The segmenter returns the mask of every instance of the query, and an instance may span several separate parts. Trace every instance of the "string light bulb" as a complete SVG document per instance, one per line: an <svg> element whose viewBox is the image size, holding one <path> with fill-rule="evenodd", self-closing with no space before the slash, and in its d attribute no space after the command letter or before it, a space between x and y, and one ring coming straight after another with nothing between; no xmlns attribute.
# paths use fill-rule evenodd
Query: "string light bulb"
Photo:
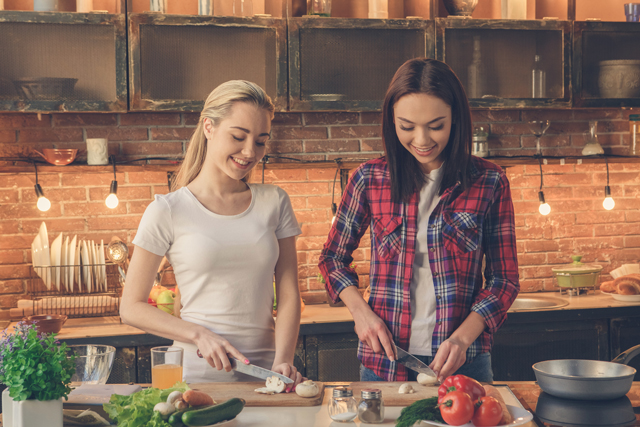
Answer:
<svg viewBox="0 0 640 427"><path fill-rule="evenodd" d="M51 202L44 195L42 188L38 182L37 166L34 160L33 164L35 169L35 178L36 182L35 186L34 186L37 198L37 202L36 206L40 211L44 212L48 211L51 207Z"/></svg>
<svg viewBox="0 0 640 427"><path fill-rule="evenodd" d="M542 160L540 156L539 158L540 176L540 190L538 194L540 203L539 208L539 213L544 216L548 215L549 214L551 210L550 205L546 203L543 190L542 191L543 185L543 179L542 164Z"/></svg>
<svg viewBox="0 0 640 427"><path fill-rule="evenodd" d="M113 167L114 178L110 186L110 192L105 201L106 206L111 209L115 209L118 206L119 202L117 195L117 182L116 175L115 160L115 156L110 156L110 160L112 161Z"/></svg>
<svg viewBox="0 0 640 427"><path fill-rule="evenodd" d="M605 198L603 201L603 205L604 209L608 210L612 210L615 206L615 202L612 197L611 194L611 190L609 184L609 176L608 161L605 155L605 160L607 175L607 184L605 187Z"/></svg>

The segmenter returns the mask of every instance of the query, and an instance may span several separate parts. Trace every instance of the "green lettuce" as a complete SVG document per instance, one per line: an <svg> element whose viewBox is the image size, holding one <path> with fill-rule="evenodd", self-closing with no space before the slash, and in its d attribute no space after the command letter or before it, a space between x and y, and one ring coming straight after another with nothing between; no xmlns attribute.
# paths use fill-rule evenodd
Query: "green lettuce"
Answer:
<svg viewBox="0 0 640 427"><path fill-rule="evenodd" d="M103 404L103 408L110 418L117 423L118 427L171 427L168 423L163 420L159 413L152 410L157 403L165 402L169 394L174 391L178 390L183 392L189 389L188 385L182 382L169 389L162 390L155 388L148 388L127 396L113 394L110 399L109 403Z"/></svg>

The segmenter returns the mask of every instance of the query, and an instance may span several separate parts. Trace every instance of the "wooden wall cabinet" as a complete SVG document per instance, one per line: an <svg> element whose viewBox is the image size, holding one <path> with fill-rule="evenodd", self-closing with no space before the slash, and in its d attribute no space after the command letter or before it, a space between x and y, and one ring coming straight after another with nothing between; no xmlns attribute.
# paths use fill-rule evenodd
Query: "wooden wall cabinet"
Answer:
<svg viewBox="0 0 640 427"><path fill-rule="evenodd" d="M0 11L0 111L127 111L126 41L125 14Z"/></svg>
<svg viewBox="0 0 640 427"><path fill-rule="evenodd" d="M576 22L574 23L573 46L573 60L574 106L579 107L640 107L640 24L633 22ZM629 69L630 61L634 62L635 71ZM626 66L620 62L620 61L626 61ZM617 72L613 67L620 67ZM610 62L615 60L618 64Z"/></svg>
<svg viewBox="0 0 640 427"><path fill-rule="evenodd" d="M327 110L375 111L381 110L383 99L389 83L398 67L407 60L415 57L434 56L433 21L417 20L396 20L321 18L304 17L290 19L288 23L289 61L289 106L292 111Z"/></svg>
<svg viewBox="0 0 640 427"><path fill-rule="evenodd" d="M201 111L206 98L213 89L223 82L235 79L248 80L260 84L272 98L278 111L285 111L287 107L286 20L282 19L257 17L245 18L178 15L166 15L155 13L129 14L129 32L130 110L135 111L153 110L182 111Z"/></svg>
<svg viewBox="0 0 640 427"><path fill-rule="evenodd" d="M465 87L471 107L502 107L506 108L553 107L571 107L571 22L554 20L530 20L524 21L472 19L436 18L436 58L449 64ZM542 93L533 94L533 70L537 66L545 75ZM535 64L537 55L540 60Z"/></svg>

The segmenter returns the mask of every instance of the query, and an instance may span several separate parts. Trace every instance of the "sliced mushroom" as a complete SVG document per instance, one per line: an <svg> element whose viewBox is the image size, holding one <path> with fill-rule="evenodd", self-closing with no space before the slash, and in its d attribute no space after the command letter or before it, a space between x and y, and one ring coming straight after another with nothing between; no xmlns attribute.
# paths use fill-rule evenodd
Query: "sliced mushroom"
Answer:
<svg viewBox="0 0 640 427"><path fill-rule="evenodd" d="M307 380L297 385L295 390L298 395L306 398L315 397L319 392L319 388L317 384L311 380Z"/></svg>
<svg viewBox="0 0 640 427"><path fill-rule="evenodd" d="M266 379L266 388L270 390L272 390L277 393L282 393L286 388L286 384L279 378L275 376L271 376Z"/></svg>
<svg viewBox="0 0 640 427"><path fill-rule="evenodd" d="M417 381L420 385L427 386L435 385L437 382L437 377L430 376L426 374L422 373L419 373L417 377Z"/></svg>
<svg viewBox="0 0 640 427"><path fill-rule="evenodd" d="M402 394L410 394L415 393L415 391L411 385L412 384L407 383L403 383L399 388L399 393Z"/></svg>
<svg viewBox="0 0 640 427"><path fill-rule="evenodd" d="M263 394L271 395L277 393L273 390L271 390L266 387L262 387L254 390L256 392Z"/></svg>

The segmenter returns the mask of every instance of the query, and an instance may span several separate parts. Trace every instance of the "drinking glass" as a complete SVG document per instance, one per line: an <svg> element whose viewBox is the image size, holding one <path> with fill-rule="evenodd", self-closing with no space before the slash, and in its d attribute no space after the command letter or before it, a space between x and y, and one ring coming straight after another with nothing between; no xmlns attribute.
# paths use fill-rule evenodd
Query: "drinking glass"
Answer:
<svg viewBox="0 0 640 427"><path fill-rule="evenodd" d="M536 137L536 153L541 155L540 141L540 137L545 134L548 129L550 125L550 120L542 120L540 121L529 121L528 124L531 131Z"/></svg>
<svg viewBox="0 0 640 427"><path fill-rule="evenodd" d="M151 349L152 383L152 387L162 389L167 389L182 381L183 361L183 348L172 346L164 347L155 347Z"/></svg>

